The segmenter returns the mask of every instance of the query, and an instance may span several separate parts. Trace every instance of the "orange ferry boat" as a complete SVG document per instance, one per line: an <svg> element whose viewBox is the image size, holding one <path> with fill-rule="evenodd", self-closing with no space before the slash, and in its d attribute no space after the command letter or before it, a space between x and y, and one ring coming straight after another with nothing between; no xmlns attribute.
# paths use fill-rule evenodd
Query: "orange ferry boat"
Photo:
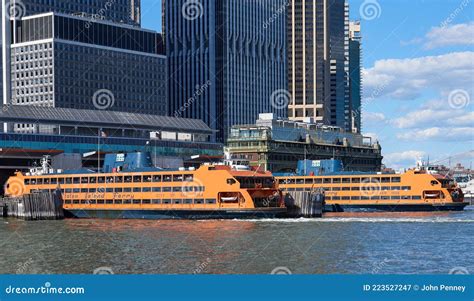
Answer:
<svg viewBox="0 0 474 301"><path fill-rule="evenodd" d="M307 176L283 175L276 177L283 192L301 191L322 188L325 192L326 211L334 211L339 212L347 210L404 211L461 211L469 204L464 201L464 195L453 179L446 178L440 175L428 173L425 169L414 169L402 174L374 174L347 172L336 172L325 175L315 175L320 173L322 165L333 165L325 170L333 169L336 160L326 160L327 162L321 161L310 161L312 166L319 167L312 171L311 167L305 168L300 165L301 170L305 169Z"/></svg>
<svg viewBox="0 0 474 301"><path fill-rule="evenodd" d="M41 168L25 173L17 172L15 176L10 177L5 186L7 196L19 196L36 192L61 190L64 202L63 207L71 217L82 218L124 218L147 219L217 219L240 218L272 218L286 213L281 193L271 173L233 170L230 166L204 165L197 169L164 170L148 167L143 162L152 160L143 153L107 155L103 174L87 170L60 172L50 170L45 162Z"/></svg>

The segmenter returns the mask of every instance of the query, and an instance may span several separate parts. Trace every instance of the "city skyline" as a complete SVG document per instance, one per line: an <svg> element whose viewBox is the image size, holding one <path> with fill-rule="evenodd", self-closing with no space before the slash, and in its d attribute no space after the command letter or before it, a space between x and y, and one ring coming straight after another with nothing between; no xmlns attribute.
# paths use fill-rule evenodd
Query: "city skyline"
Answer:
<svg viewBox="0 0 474 301"><path fill-rule="evenodd" d="M447 1L434 0L429 2L397 1L374 1L378 5L369 6L373 1L350 0L350 20L361 20L363 40L362 44L363 84L364 88L362 122L364 135L369 135L380 140L383 150L385 164L398 169L414 166L418 158L429 159L433 162L447 164L451 156L451 163L460 162L468 167L474 156L474 143L473 83L474 57L472 39L466 38L474 35L474 15L471 2L463 0ZM142 0L142 26L161 31L161 0ZM461 108L452 108L449 103L450 93L452 100L461 100ZM423 71L410 70L410 65L424 65ZM392 70L391 66L398 67L398 72L391 76ZM389 81L385 85L381 78L389 77ZM453 116L458 116L453 120L447 120Z"/></svg>

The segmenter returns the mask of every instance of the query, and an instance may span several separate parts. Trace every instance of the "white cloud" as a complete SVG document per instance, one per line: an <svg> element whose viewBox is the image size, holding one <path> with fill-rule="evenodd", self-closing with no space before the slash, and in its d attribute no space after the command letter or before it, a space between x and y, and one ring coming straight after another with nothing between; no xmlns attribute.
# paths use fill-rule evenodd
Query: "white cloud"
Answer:
<svg viewBox="0 0 474 301"><path fill-rule="evenodd" d="M458 89L463 89L472 95L473 88L474 52L457 52L436 56L432 56L404 59L388 59L376 61L373 67L363 70L364 82L364 93L366 100L378 99L383 97L387 98L404 99L415 99L427 91L434 91L446 96L452 91Z"/></svg>
<svg viewBox="0 0 474 301"><path fill-rule="evenodd" d="M450 128L432 127L430 128L422 129L406 130L405 132L397 134L397 138L404 140L413 141L433 140L452 141L460 141L465 142L474 140L474 127L462 127Z"/></svg>
<svg viewBox="0 0 474 301"><path fill-rule="evenodd" d="M396 169L398 169L409 166L415 166L417 161L421 160L426 156L426 152L422 151L414 150L400 152L396 153L392 153L384 155L384 162L386 166Z"/></svg>
<svg viewBox="0 0 474 301"><path fill-rule="evenodd" d="M384 122L386 119L385 115L383 113L367 112L363 112L362 118L364 123L377 123Z"/></svg>
<svg viewBox="0 0 474 301"><path fill-rule="evenodd" d="M372 140L372 142L378 141L380 140L377 134L376 133L372 133L368 132L370 133L364 133L363 136L368 137L370 137Z"/></svg>
<svg viewBox="0 0 474 301"><path fill-rule="evenodd" d="M425 49L431 49L440 47L462 45L474 45L474 22L468 22L470 23L447 25L449 26L434 27L426 34L424 44Z"/></svg>

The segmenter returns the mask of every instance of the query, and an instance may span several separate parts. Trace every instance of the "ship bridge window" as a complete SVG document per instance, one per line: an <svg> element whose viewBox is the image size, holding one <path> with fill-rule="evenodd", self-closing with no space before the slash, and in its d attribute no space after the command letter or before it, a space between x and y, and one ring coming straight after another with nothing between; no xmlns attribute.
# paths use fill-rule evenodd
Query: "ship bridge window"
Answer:
<svg viewBox="0 0 474 301"><path fill-rule="evenodd" d="M132 177L130 176L125 176L124 178L124 182L127 183L131 183L132 181Z"/></svg>
<svg viewBox="0 0 474 301"><path fill-rule="evenodd" d="M93 184L97 182L97 178L95 177L90 177L89 179L89 183Z"/></svg>
<svg viewBox="0 0 474 301"><path fill-rule="evenodd" d="M152 177L149 175L145 175L143 178L143 182L149 183L152 182Z"/></svg>
<svg viewBox="0 0 474 301"><path fill-rule="evenodd" d="M72 178L71 179L70 177L66 178L66 182L65 180L66 184L72 184Z"/></svg>
<svg viewBox="0 0 474 301"><path fill-rule="evenodd" d="M133 176L133 181L134 183L138 183L142 182L142 176Z"/></svg>
<svg viewBox="0 0 474 301"><path fill-rule="evenodd" d="M82 177L81 180L82 185L83 184L87 184L89 182L89 178L85 177Z"/></svg>
<svg viewBox="0 0 474 301"><path fill-rule="evenodd" d="M73 184L80 184L80 178L78 177L74 177L73 180Z"/></svg>
<svg viewBox="0 0 474 301"><path fill-rule="evenodd" d="M50 184L50 179L49 178L45 178L43 184L47 184L45 185Z"/></svg>
<svg viewBox="0 0 474 301"><path fill-rule="evenodd" d="M161 182L161 175L154 175L153 178L153 182Z"/></svg>
<svg viewBox="0 0 474 301"><path fill-rule="evenodd" d="M123 183L123 177L121 176L116 176L115 179L115 183Z"/></svg>
<svg viewBox="0 0 474 301"><path fill-rule="evenodd" d="M330 178L324 178L323 181L324 184L328 184L332 183L332 179Z"/></svg>
<svg viewBox="0 0 474 301"><path fill-rule="evenodd" d="M333 181L334 184L338 184L341 183L341 178L334 178Z"/></svg>
<svg viewBox="0 0 474 301"><path fill-rule="evenodd" d="M105 177L98 177L98 183L105 183Z"/></svg>
<svg viewBox="0 0 474 301"><path fill-rule="evenodd" d="M343 178L342 181L342 183L347 184L351 182L351 179L349 178Z"/></svg>
<svg viewBox="0 0 474 301"><path fill-rule="evenodd" d="M361 179L359 178L353 178L351 179L352 183L360 183L361 181Z"/></svg>
<svg viewBox="0 0 474 301"><path fill-rule="evenodd" d="M389 177L382 177L381 180L382 183L390 183L391 182L391 178Z"/></svg>
<svg viewBox="0 0 474 301"><path fill-rule="evenodd" d="M183 180L183 176L181 175L174 175L173 177L173 181L176 182L182 182Z"/></svg>
<svg viewBox="0 0 474 301"><path fill-rule="evenodd" d="M401 182L401 178L399 177L393 177L392 179L392 183L400 183Z"/></svg>
<svg viewBox="0 0 474 301"><path fill-rule="evenodd" d="M172 180L172 176L170 175L164 175L163 178L163 182L171 182Z"/></svg>

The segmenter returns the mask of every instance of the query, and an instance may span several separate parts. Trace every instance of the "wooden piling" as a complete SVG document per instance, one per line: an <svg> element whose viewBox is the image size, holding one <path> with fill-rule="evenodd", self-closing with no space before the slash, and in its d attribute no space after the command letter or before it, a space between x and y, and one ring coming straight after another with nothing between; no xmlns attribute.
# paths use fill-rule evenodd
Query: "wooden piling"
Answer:
<svg viewBox="0 0 474 301"><path fill-rule="evenodd" d="M63 200L59 191L48 192L29 194L19 197L0 199L0 207L2 207L3 216L12 217L27 220L56 220L64 218L63 205Z"/></svg>
<svg viewBox="0 0 474 301"><path fill-rule="evenodd" d="M324 194L320 192L298 191L292 191L286 193L285 198L285 204L288 209L288 217L306 217L310 218L317 217L322 217L324 205Z"/></svg>

